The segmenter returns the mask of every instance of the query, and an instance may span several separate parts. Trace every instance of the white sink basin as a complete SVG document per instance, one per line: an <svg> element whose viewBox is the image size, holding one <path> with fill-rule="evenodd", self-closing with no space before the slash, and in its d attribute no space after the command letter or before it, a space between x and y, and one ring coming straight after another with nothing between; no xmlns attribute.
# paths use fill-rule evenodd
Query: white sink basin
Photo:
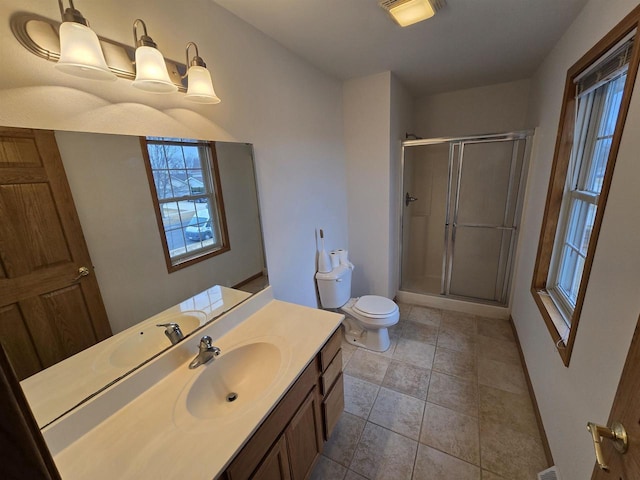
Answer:
<svg viewBox="0 0 640 480"><path fill-rule="evenodd" d="M164 333L165 329L156 325L160 323L177 323L185 336L193 331L205 322L206 316L203 312L193 311L154 318L154 321L147 323L127 332L111 346L104 351L96 361L96 369L101 370L112 368L132 368L138 365L172 345Z"/></svg>
<svg viewBox="0 0 640 480"><path fill-rule="evenodd" d="M257 398L262 396L273 386L284 366L284 357L280 348L276 345L267 341L256 341L236 348L222 354L210 363L199 367L202 371L191 384L187 387L185 403L186 409L191 416L203 420L234 417L241 414L254 405Z"/></svg>

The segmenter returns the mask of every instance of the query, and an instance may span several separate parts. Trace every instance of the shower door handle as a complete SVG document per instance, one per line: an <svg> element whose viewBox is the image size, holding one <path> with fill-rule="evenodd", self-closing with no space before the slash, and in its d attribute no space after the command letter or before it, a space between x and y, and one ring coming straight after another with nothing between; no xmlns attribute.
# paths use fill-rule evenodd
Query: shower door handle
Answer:
<svg viewBox="0 0 640 480"><path fill-rule="evenodd" d="M405 199L405 206L409 206L409 204L413 202L418 200L418 198L414 197L409 194L409 192L406 192Z"/></svg>

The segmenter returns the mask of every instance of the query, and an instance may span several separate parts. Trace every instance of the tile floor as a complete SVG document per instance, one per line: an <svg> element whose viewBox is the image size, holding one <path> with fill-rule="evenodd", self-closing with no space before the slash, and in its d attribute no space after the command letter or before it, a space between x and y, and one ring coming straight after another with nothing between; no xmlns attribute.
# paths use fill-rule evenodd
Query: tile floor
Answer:
<svg viewBox="0 0 640 480"><path fill-rule="evenodd" d="M537 472L548 468L512 329L507 321L405 304L401 304L400 322L389 331L393 343L386 353L374 353L343 342L343 364L345 387L345 409L312 474L312 480L355 480L359 479L410 480L535 480Z"/></svg>

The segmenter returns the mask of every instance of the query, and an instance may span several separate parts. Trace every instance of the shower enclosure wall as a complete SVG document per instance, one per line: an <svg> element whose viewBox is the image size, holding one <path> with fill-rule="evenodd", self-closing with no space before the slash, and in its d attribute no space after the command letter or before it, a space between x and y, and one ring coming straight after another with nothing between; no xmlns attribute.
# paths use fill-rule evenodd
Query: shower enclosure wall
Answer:
<svg viewBox="0 0 640 480"><path fill-rule="evenodd" d="M526 169L525 167L532 131L484 136L407 141L403 143L403 187L401 291L466 299L497 305L507 305L509 288Z"/></svg>

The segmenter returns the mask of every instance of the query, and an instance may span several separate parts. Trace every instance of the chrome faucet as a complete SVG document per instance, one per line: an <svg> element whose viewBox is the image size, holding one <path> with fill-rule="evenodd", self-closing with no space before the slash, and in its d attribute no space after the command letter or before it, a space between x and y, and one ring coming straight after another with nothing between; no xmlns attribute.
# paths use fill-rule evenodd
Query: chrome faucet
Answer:
<svg viewBox="0 0 640 480"><path fill-rule="evenodd" d="M169 339L172 345L174 345L184 339L184 335L180 328L180 326L176 323L168 323L164 324L157 324L156 327L164 327L165 329L164 333Z"/></svg>
<svg viewBox="0 0 640 480"><path fill-rule="evenodd" d="M212 345L212 338L208 336L203 336L200 341L199 346L199 353L189 365L189 369L194 369L211 361L216 356L220 355L221 351L218 347Z"/></svg>

